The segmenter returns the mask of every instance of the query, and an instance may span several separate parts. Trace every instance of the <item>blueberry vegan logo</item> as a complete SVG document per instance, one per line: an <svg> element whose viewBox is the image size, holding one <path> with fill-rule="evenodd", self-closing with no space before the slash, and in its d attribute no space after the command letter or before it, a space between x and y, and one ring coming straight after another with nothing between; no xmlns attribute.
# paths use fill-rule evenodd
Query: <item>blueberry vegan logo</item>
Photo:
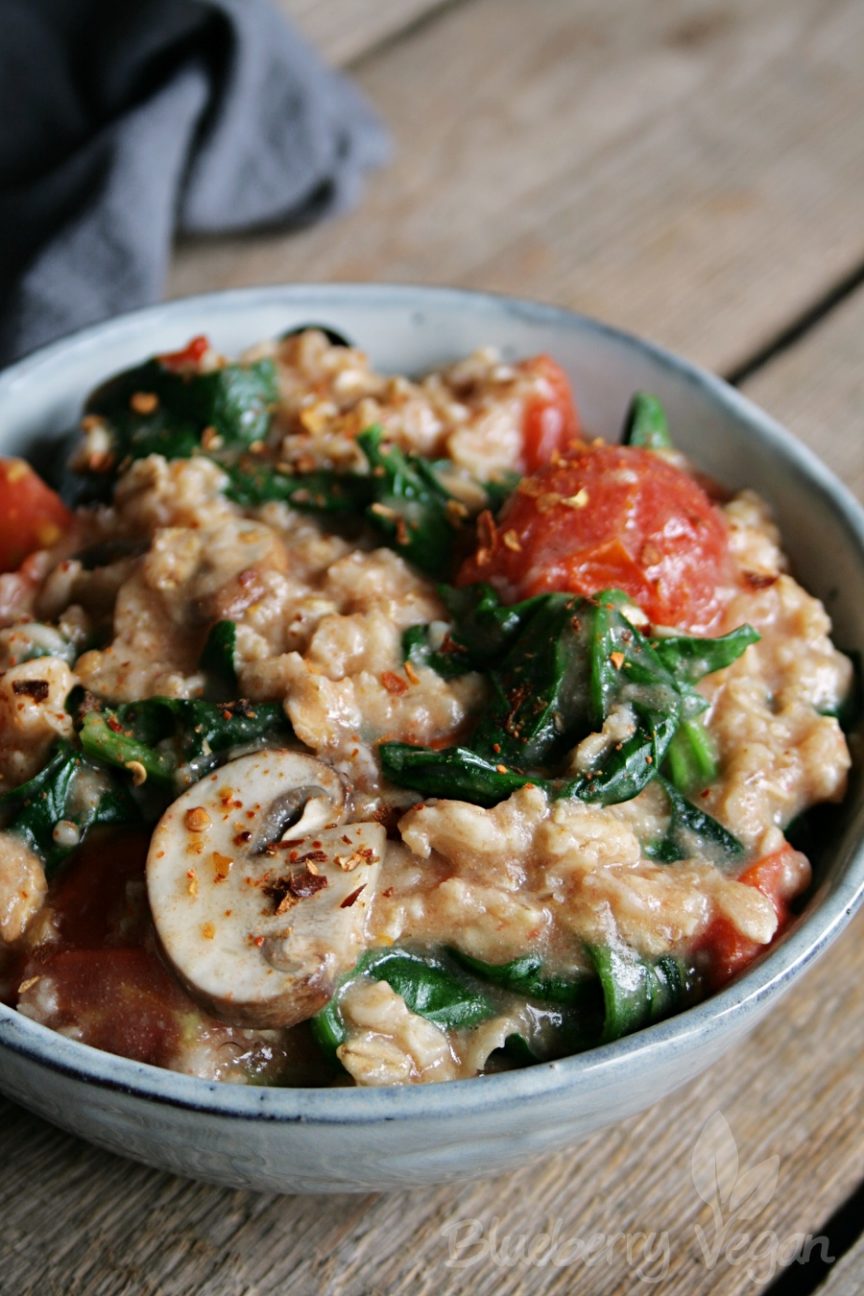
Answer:
<svg viewBox="0 0 864 1296"><path fill-rule="evenodd" d="M726 1118L718 1111L709 1118L694 1145L691 1157L691 1173L694 1187L711 1212L710 1228L695 1224L695 1233L702 1263L710 1270L720 1263L742 1268L751 1280L767 1281L779 1267L806 1261L817 1248L823 1260L831 1262L827 1238L798 1233L782 1236L769 1229L758 1231L750 1226L774 1199L778 1187L780 1158L775 1154L746 1169L740 1165L737 1143Z"/></svg>
<svg viewBox="0 0 864 1296"><path fill-rule="evenodd" d="M799 1233L780 1233L764 1225L779 1215L768 1210L776 1200L780 1179L780 1156L771 1155L749 1166L742 1166L737 1143L726 1117L718 1110L704 1123L689 1157L691 1180L701 1202L694 1221L696 1262L708 1273L721 1266L734 1270L736 1285L767 1283L781 1267L808 1261L815 1252L824 1263L832 1263L828 1236ZM448 1246L447 1269L468 1269L482 1264L486 1267L590 1270L600 1267L626 1271L635 1285L661 1285L675 1270L692 1266L694 1255L688 1224L676 1229L620 1231L616 1228L571 1232L563 1218L544 1219L537 1231L516 1229L511 1218L464 1216L446 1223L440 1231Z"/></svg>

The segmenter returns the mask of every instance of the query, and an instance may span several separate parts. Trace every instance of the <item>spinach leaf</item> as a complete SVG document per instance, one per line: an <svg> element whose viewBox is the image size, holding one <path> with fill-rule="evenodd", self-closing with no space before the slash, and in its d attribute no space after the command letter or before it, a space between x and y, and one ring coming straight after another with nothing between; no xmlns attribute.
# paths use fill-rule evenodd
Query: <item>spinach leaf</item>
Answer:
<svg viewBox="0 0 864 1296"><path fill-rule="evenodd" d="M472 669L464 653L457 650L448 651L443 648L433 649L430 643L430 626L423 624L419 624L407 628L402 635L402 648L403 662L410 661L415 667L428 666L444 678L453 678L464 674Z"/></svg>
<svg viewBox="0 0 864 1296"><path fill-rule="evenodd" d="M392 742L381 744L378 749L383 772L395 784L422 792L429 796L465 800L482 806L493 806L520 788L529 784L551 789L551 784L538 777L510 770L494 757L488 758L467 747L453 747L439 751L410 744Z"/></svg>
<svg viewBox="0 0 864 1296"><path fill-rule="evenodd" d="M281 705L274 703L252 703L242 700L224 703L156 697L88 713L81 724L80 741L85 753L109 765L127 767L130 761L138 761L156 782L168 785L175 783L188 765L196 777L216 762L218 755L238 746L265 741L286 742L291 736L291 730Z"/></svg>
<svg viewBox="0 0 864 1296"><path fill-rule="evenodd" d="M113 437L115 462L159 452L169 458L187 457L200 448L202 433L209 428L218 441L212 448L216 458L221 450L242 450L266 438L277 391L275 367L269 358L247 364L230 364L206 373L185 373L156 357L113 377L90 394L84 412L104 419Z"/></svg>
<svg viewBox="0 0 864 1296"><path fill-rule="evenodd" d="M586 948L600 982L604 1006L603 1024L599 1043L608 1043L671 1015L694 1001L698 988L694 973L680 960L671 956L664 956L651 963L627 947L588 944Z"/></svg>
<svg viewBox="0 0 864 1296"><path fill-rule="evenodd" d="M493 1003L480 991L454 973L445 961L433 954L419 954L406 949L391 948L372 950L363 955L354 968L340 983L330 1001L312 1020L313 1033L324 1051L332 1056L344 1041L347 1033L340 1005L341 998L348 986L361 977L386 982L402 997L410 1010L447 1030L471 1027L491 1016L495 1010Z"/></svg>
<svg viewBox="0 0 864 1296"><path fill-rule="evenodd" d="M462 513L452 507L457 503L441 484L430 462L417 455L407 454L395 445L383 446L383 431L378 427L371 427L360 433L356 440L367 458L375 488L374 501L367 506L366 518L385 536L392 547L421 569L432 574L443 574L451 568L454 544Z"/></svg>
<svg viewBox="0 0 864 1296"><path fill-rule="evenodd" d="M710 737L697 720L708 704L694 686L702 676L735 660L759 636L747 625L715 640L683 636L647 638L627 618L628 595L613 588L586 599L558 593L539 595L506 607L491 587L480 584L464 588L438 587L453 621L446 654L432 655L422 627L412 627L405 639L405 650L449 676L466 669L485 670L490 693L471 739L457 747L435 750L398 743L383 743L379 749L383 771L392 781L431 795L459 798L490 806L527 783L541 786L554 796L573 796L605 805L632 799L665 767L676 787L687 792L716 778L716 763ZM628 736L608 745L592 767L571 778L556 769L562 756L588 734L598 732L617 707L632 721Z"/></svg>
<svg viewBox="0 0 864 1296"><path fill-rule="evenodd" d="M300 511L356 517L362 515L374 497L374 484L369 477L358 474L339 474L325 470L302 473L290 473L261 462L255 462L249 457L238 465L225 467L230 483L225 493L229 499L245 508L258 507L269 502L283 502Z"/></svg>
<svg viewBox="0 0 864 1296"><path fill-rule="evenodd" d="M395 445L384 445L382 428L373 426L358 434L357 443L368 461L369 473L338 473L325 470L293 474L264 465L245 462L226 469L230 479L227 497L248 508L273 500L283 501L300 510L365 518L389 545L421 569L435 575L444 575L451 566L455 541L462 525L464 510L442 485L430 460L405 452Z"/></svg>
<svg viewBox="0 0 864 1296"><path fill-rule="evenodd" d="M574 796L608 805L632 798L659 772L670 744L681 723L700 713L707 705L687 679L677 677L623 613L628 597L618 590L605 591L589 600L561 594L542 595L505 609L488 587L480 586L471 591L442 591L455 615L452 639L472 667L486 663L491 696L469 743L442 751L386 742L379 749L383 770L393 781L429 794L493 804L527 782L543 787L556 796ZM599 731L614 707L625 706L633 720L630 736L608 747L597 765L572 779L555 775L555 767L561 756L587 734ZM495 653L489 667L490 643Z"/></svg>
<svg viewBox="0 0 864 1296"><path fill-rule="evenodd" d="M589 973L578 973L572 976L563 976L547 973L540 957L535 955L526 955L502 964L491 964L473 957L456 948L451 948L448 953L478 977L511 992L557 1004L570 1006L584 1002L594 983L594 979Z"/></svg>
<svg viewBox="0 0 864 1296"><path fill-rule="evenodd" d="M540 595L514 604L504 605L492 586L482 583L461 587L438 585L438 592L453 621L451 633L455 651L463 653L471 668L481 670L496 663L512 645L516 637L534 614L550 596Z"/></svg>
<svg viewBox="0 0 864 1296"><path fill-rule="evenodd" d="M625 419L622 437L623 444L655 450L672 448L672 443L665 411L657 398L649 394L637 392L633 397Z"/></svg>
<svg viewBox="0 0 864 1296"><path fill-rule="evenodd" d="M647 848L646 852L649 856L662 862L669 863L699 854L720 864L741 859L745 853L744 845L718 821L690 801L667 779L660 774L659 779L669 801L670 819L666 834L662 840Z"/></svg>
<svg viewBox="0 0 864 1296"><path fill-rule="evenodd" d="M678 790L686 795L715 781L718 774L717 755L712 738L698 717L681 723L668 747L666 757L666 767L670 780Z"/></svg>
<svg viewBox="0 0 864 1296"><path fill-rule="evenodd" d="M553 762L565 752L575 731L588 730L593 716L585 676L586 636L595 613L591 607L585 615L584 601L568 595L546 595L524 624L501 661L489 674L492 695L472 740L472 748L484 754L496 754L499 763L525 769Z"/></svg>
<svg viewBox="0 0 864 1296"><path fill-rule="evenodd" d="M731 664L752 644L759 641L761 635L746 622L726 635L714 638L679 636L658 637L651 640L653 650L666 667L681 679L692 683Z"/></svg>
<svg viewBox="0 0 864 1296"><path fill-rule="evenodd" d="M0 796L0 808L7 814L6 829L21 836L30 848L42 858L49 876L76 846L65 845L55 839L54 832L58 823L65 821L75 825L81 843L91 828L100 825L140 823L141 814L128 789L116 776L86 761L78 751L63 739L55 744L47 763L31 780ZM82 787L81 778L87 779L87 787Z"/></svg>
<svg viewBox="0 0 864 1296"><path fill-rule="evenodd" d="M238 683L235 662L237 639L237 627L235 622L228 620L222 620L213 625L208 635L199 663L199 668L207 673L215 690L229 697L237 697Z"/></svg>

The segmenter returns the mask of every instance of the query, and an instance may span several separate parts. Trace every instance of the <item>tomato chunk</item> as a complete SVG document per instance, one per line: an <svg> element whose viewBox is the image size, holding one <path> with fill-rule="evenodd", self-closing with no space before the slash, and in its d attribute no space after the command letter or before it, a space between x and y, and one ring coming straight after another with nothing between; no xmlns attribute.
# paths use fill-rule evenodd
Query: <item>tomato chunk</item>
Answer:
<svg viewBox="0 0 864 1296"><path fill-rule="evenodd" d="M549 591L564 591L589 596L611 586L623 589L654 623L705 633L714 628L721 610L724 587L729 579L728 535L725 521L700 485L686 472L650 450L598 443L577 445L567 456L525 478L505 505L496 528L485 514L480 545L459 571L459 584L489 581L507 602Z"/></svg>
<svg viewBox="0 0 864 1296"><path fill-rule="evenodd" d="M537 379L536 389L526 400L523 416L523 459L526 470L531 473L550 462L556 451L562 454L579 435L579 422L569 381L563 370L550 356L543 354L524 361L520 368Z"/></svg>
<svg viewBox="0 0 864 1296"><path fill-rule="evenodd" d="M810 866L805 856L786 843L780 849L755 861L737 878L740 882L756 888L772 900L778 920L777 936L786 927L790 917L790 901L809 884L811 873ZM753 961L767 947L753 942L743 935L728 918L718 917L710 924L700 943L700 949L707 951L709 962L709 978L714 989L721 987Z"/></svg>
<svg viewBox="0 0 864 1296"><path fill-rule="evenodd" d="M17 458L0 459L0 571L9 572L17 569L25 558L35 550L47 548L54 544L71 525L72 515L60 498L36 473L25 461Z"/></svg>
<svg viewBox="0 0 864 1296"><path fill-rule="evenodd" d="M182 1025L182 1013L192 1006L153 952L136 946L94 949L66 949L28 965L25 978L49 978L53 996L53 1015L48 1023L55 1029L74 1027L77 1037L92 1046L155 1065L167 1065L178 1042Z"/></svg>

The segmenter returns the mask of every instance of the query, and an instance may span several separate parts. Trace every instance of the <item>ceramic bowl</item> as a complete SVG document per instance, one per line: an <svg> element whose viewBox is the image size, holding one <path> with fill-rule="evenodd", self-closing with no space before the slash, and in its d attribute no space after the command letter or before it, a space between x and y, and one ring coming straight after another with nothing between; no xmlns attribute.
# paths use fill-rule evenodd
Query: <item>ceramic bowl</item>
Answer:
<svg viewBox="0 0 864 1296"><path fill-rule="evenodd" d="M409 1088L311 1090L248 1087L207 1082L118 1058L63 1037L0 1006L0 1091L47 1119L103 1147L179 1173L229 1185L288 1192L380 1190L502 1172L638 1111L699 1074L771 1011L840 932L864 894L864 800L858 776L827 840L811 898L801 918L771 952L722 993L670 1020L583 1055L476 1080ZM384 370L416 372L453 360L482 344L495 343L508 358L549 351L569 370L589 433L615 438L633 389L654 391L667 407L676 441L702 469L735 489L750 484L772 501L798 576L830 608L837 642L846 648L864 648L864 513L852 497L815 457L736 391L661 349L568 311L492 295L397 286L328 285L251 289L176 301L125 316L46 347L0 376L0 453L25 452L47 435L74 424L84 394L103 377L153 352L170 350L203 331L227 354L309 320L332 325L356 340Z"/></svg>

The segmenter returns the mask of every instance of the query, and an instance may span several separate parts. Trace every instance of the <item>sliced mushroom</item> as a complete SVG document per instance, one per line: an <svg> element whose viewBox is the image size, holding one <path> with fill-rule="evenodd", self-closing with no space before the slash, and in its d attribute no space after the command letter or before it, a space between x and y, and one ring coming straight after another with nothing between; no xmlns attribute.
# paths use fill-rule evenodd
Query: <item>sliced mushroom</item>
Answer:
<svg viewBox="0 0 864 1296"><path fill-rule="evenodd" d="M378 823L343 824L346 809L343 783L334 770L316 759L294 752L266 750L236 759L189 788L164 814L154 833L147 860L147 882L152 915L166 955L191 994L208 1009L234 1025L287 1028L311 1016L328 1001L339 977L353 966L365 947L365 914L376 888L386 835Z"/></svg>

